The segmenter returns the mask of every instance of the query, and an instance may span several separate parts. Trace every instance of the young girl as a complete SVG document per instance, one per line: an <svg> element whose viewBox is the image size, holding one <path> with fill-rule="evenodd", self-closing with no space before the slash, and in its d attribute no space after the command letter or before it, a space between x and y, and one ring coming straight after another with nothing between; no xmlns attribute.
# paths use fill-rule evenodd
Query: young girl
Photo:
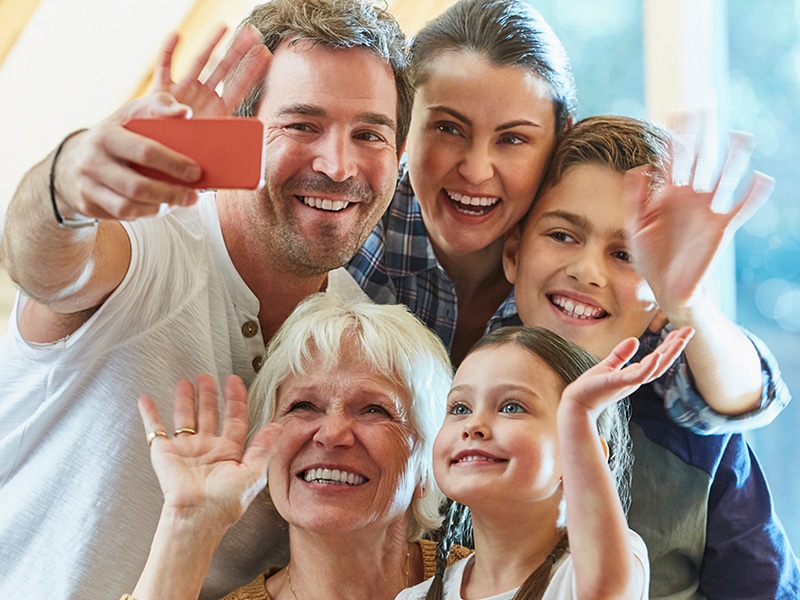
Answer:
<svg viewBox="0 0 800 600"><path fill-rule="evenodd" d="M588 352L543 328L505 327L483 337L468 354L456 374L448 399L447 416L434 444L434 472L439 487L455 502L440 550L436 577L398 594L397 600L452 599L647 598L649 571L646 549L641 539L627 527L620 491L626 487L628 445L624 403L614 401L662 374L683 349L693 331L689 327L670 334L656 351L637 363L622 368L639 347L634 337L623 341L599 364ZM471 514L475 553L444 570L444 558L458 535L458 522L468 521Z"/></svg>

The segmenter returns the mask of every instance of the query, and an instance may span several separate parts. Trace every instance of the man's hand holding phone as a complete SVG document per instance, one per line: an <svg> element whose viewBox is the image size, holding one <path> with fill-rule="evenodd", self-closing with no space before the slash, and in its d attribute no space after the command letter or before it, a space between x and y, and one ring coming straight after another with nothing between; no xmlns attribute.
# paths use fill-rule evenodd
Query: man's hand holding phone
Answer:
<svg viewBox="0 0 800 600"><path fill-rule="evenodd" d="M131 118L124 123L126 129L150 138L191 159L202 168L202 177L189 186L198 189L258 189L263 183L264 143L264 126L257 118ZM132 164L133 168L151 178L172 183L184 184L157 170Z"/></svg>

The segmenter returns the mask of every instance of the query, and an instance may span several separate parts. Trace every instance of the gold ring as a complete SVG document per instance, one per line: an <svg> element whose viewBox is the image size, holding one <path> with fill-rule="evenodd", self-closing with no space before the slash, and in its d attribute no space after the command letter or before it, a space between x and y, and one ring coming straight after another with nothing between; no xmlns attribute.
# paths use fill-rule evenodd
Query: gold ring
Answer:
<svg viewBox="0 0 800 600"><path fill-rule="evenodd" d="M159 431L154 431L147 433L146 439L147 439L148 446L151 446L153 441L156 437L162 437L166 438L168 437L167 433L163 430L157 430Z"/></svg>
<svg viewBox="0 0 800 600"><path fill-rule="evenodd" d="M183 427L185 428L180 428L175 430L173 435L177 437L180 434L196 434L197 432L195 429L187 427Z"/></svg>

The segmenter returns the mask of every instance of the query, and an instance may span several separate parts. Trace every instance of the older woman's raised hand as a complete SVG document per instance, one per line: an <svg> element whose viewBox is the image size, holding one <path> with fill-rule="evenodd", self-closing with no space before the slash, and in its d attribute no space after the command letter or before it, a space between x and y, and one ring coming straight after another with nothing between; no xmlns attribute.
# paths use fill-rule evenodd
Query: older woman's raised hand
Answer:
<svg viewBox="0 0 800 600"><path fill-rule="evenodd" d="M246 449L245 444L248 429L247 391L239 376L230 376L224 385L225 413L219 433L217 386L211 376L199 375L196 386L187 381L180 381L175 387L174 434L169 436L152 398L144 396L139 399L139 408L151 448L151 459L164 496L164 509L194 520L202 520L204 525L226 528L241 518L250 502L266 485L267 465L280 425L270 423L256 434Z"/></svg>

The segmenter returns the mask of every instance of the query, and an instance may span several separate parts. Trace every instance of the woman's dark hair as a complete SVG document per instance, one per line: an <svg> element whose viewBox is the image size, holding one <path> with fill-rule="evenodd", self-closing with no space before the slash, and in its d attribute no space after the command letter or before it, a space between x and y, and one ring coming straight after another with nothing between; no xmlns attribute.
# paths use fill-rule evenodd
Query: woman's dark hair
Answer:
<svg viewBox="0 0 800 600"><path fill-rule="evenodd" d="M539 13L522 0L461 0L429 22L412 39L410 72L415 88L425 83L429 74L429 66L440 54L450 51L474 52L484 56L493 64L518 67L529 70L547 82L554 105L556 135L562 133L574 117L577 105L577 94L570 62L562 43Z"/></svg>

